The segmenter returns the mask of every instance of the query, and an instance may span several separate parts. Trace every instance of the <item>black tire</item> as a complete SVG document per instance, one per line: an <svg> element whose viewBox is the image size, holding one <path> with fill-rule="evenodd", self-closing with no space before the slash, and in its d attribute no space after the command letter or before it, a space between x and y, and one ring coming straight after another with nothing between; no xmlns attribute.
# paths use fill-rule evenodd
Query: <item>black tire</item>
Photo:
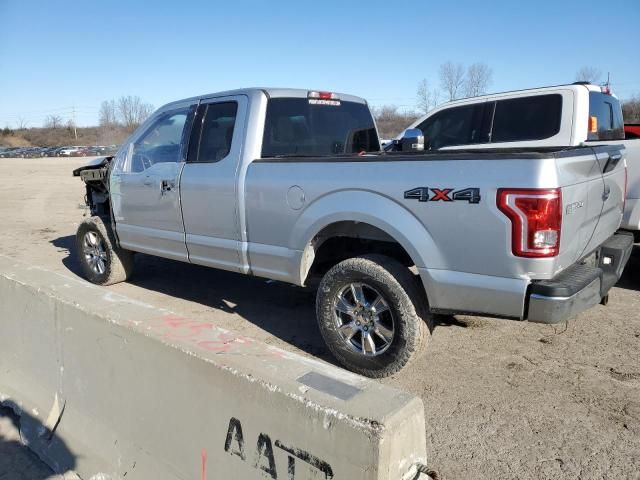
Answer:
<svg viewBox="0 0 640 480"><path fill-rule="evenodd" d="M101 217L93 216L85 220L79 225L76 235L76 244L77 254L84 276L94 284L103 285L109 285L125 281L130 277L134 266L133 252L117 247L110 224L105 223ZM91 258L101 258L100 264L103 268L96 267L96 263L92 263ZM96 241L91 243L90 239Z"/></svg>
<svg viewBox="0 0 640 480"><path fill-rule="evenodd" d="M341 365L354 372L373 378L382 378L396 373L421 354L429 339L432 326L432 317L429 313L425 295L415 277L410 270L394 259L381 255L372 254L348 259L337 264L327 272L322 280L317 294L316 311L319 328L327 346ZM335 310L339 298L352 283L364 284L364 290L383 297L392 319L393 333L392 340L383 347L377 355L365 354L342 336L338 328L341 323L346 323L353 318L350 313L346 318ZM352 337L356 343L360 334L360 345L364 346L364 334L361 330ZM369 333L373 338L374 326Z"/></svg>

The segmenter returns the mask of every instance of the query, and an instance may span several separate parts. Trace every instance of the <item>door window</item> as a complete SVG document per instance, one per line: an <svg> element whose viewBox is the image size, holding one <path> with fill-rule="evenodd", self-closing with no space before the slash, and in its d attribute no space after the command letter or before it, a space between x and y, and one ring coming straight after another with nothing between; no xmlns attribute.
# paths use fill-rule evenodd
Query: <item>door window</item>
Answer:
<svg viewBox="0 0 640 480"><path fill-rule="evenodd" d="M485 103L480 104L456 107L443 110L428 118L416 127L422 131L425 138L425 144L428 144L431 149L437 149L449 146L454 146L484 143L488 140L481 133Z"/></svg>
<svg viewBox="0 0 640 480"><path fill-rule="evenodd" d="M182 140L183 132L189 113L189 108L161 114L142 135L136 139L130 147L131 151L128 157L128 167L125 171L134 172L142 172L159 163L176 163L182 161Z"/></svg>
<svg viewBox="0 0 640 480"><path fill-rule="evenodd" d="M619 101L613 96L598 92L591 91L589 97L589 117L596 117L596 122L593 126L596 131L589 131L588 136L588 140L622 140L625 138L622 112Z"/></svg>
<svg viewBox="0 0 640 480"><path fill-rule="evenodd" d="M562 111L562 96L558 94L550 94L548 95L538 95L497 101L496 104L491 139L492 143L540 140L552 137L560 131L560 127Z"/></svg>
<svg viewBox="0 0 640 480"><path fill-rule="evenodd" d="M217 162L225 158L230 153L237 114L238 102L208 103L201 125L201 130L194 129L190 146L189 157L189 162ZM202 110L198 115L202 115Z"/></svg>

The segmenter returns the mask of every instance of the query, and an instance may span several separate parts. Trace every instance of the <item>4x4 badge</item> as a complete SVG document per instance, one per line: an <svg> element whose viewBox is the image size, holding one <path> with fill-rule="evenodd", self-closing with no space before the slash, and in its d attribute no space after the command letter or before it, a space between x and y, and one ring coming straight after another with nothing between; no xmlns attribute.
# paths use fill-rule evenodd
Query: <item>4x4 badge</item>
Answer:
<svg viewBox="0 0 640 480"><path fill-rule="evenodd" d="M480 203L481 197L479 188L467 188L455 191L453 188L439 188L417 187L404 192L404 199L414 199L421 202L434 201L442 201L446 202L457 201L466 201L471 204L476 204Z"/></svg>

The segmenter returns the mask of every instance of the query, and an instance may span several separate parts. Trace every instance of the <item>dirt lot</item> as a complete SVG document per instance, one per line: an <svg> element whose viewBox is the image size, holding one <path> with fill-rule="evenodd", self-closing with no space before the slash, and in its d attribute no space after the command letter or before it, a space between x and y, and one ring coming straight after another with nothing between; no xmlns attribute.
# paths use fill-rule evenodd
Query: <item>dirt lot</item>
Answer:
<svg viewBox="0 0 640 480"><path fill-rule="evenodd" d="M384 382L420 395L425 405L430 466L446 479L604 479L640 479L640 247L635 247L634 255L619 286L611 291L609 307L598 306L566 325L556 327L474 317L459 316L435 328L428 353L409 368ZM136 273L130 282L107 288L193 317L206 320L281 347L331 361L314 322L314 293L297 287L141 255L136 260ZM83 185L69 173L84 159L0 159L0 217L2 221L0 253L68 275L77 275L79 270L72 251L76 224L82 219Z"/></svg>

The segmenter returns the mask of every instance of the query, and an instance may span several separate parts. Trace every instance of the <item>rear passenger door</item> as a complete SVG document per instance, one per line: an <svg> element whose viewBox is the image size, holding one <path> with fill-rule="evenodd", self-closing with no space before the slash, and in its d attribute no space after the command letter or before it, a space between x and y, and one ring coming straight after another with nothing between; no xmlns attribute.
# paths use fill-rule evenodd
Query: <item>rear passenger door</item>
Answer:
<svg viewBox="0 0 640 480"><path fill-rule="evenodd" d="M180 181L182 212L184 223L187 248L190 262L233 271L240 271L240 228L237 186L244 134L247 105L247 96L229 96L204 100L199 105L190 138L187 162L183 170Z"/></svg>

